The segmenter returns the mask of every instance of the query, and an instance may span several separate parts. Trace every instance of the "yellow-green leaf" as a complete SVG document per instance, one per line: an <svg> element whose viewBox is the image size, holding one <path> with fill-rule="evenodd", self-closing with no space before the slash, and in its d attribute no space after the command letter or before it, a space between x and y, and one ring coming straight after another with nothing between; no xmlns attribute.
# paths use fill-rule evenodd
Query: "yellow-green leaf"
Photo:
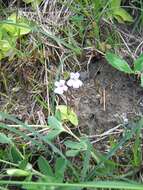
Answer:
<svg viewBox="0 0 143 190"><path fill-rule="evenodd" d="M14 176L18 177L22 176L25 177L29 175L29 172L24 170L18 169L7 169L7 174L10 176Z"/></svg>
<svg viewBox="0 0 143 190"><path fill-rule="evenodd" d="M10 44L7 40L0 40L0 50L3 52L7 52L12 48Z"/></svg>
<svg viewBox="0 0 143 190"><path fill-rule="evenodd" d="M2 26L3 30L4 29L12 35L18 37L18 36L28 34L31 30L30 25L29 25L27 20L23 17L19 17L15 14L17 13L13 13L13 14L9 16L7 20L8 22L9 23L4 23Z"/></svg>
<svg viewBox="0 0 143 190"><path fill-rule="evenodd" d="M127 11L122 8L118 8L118 9L113 10L113 15L115 16L119 23L121 18L121 20L129 22L133 22L133 18ZM119 17L120 19L117 18Z"/></svg>
<svg viewBox="0 0 143 190"><path fill-rule="evenodd" d="M111 0L111 7L112 9L119 8L120 8L121 2L121 0Z"/></svg>
<svg viewBox="0 0 143 190"><path fill-rule="evenodd" d="M57 113L60 112L61 120L64 121L65 120L70 121L73 125L77 126L78 124L78 118L76 114L72 109L73 108L68 107L65 105L60 105L56 107L56 111Z"/></svg>

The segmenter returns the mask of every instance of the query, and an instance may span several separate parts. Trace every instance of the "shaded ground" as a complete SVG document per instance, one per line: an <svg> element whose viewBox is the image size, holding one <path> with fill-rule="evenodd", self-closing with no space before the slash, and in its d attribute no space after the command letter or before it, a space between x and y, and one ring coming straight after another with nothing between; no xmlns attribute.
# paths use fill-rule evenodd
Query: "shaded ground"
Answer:
<svg viewBox="0 0 143 190"><path fill-rule="evenodd" d="M91 62L89 66L89 72L82 72L81 77L84 82L84 86L79 90L73 94L75 98L73 102L80 119L80 126L81 130L86 129L86 133L90 135L97 133L98 134L102 133L102 132L114 127L120 123L127 123L131 120L140 115L143 114L143 88L141 88L139 82L132 76L126 75L116 70L106 63L106 61L102 59L97 60ZM43 113L44 108L37 101L35 97L39 94L45 97L47 95L43 94L46 90L44 86L41 79L41 88L37 88L38 90L35 89L36 85L32 88L32 86L27 82L31 80L28 77L26 82L23 78L19 81L19 77L17 80L17 72L12 73L10 74L7 70L7 73L4 73L5 77L10 76L7 80L7 90L5 86L1 81L1 89L0 101L1 111L6 111L15 115L21 120L30 124L42 124L46 116ZM31 76L33 76L33 80L40 81L37 77L38 75L33 75L39 71L29 69L34 72ZM40 79L43 74L38 74ZM2 75L0 80L3 81ZM7 96L5 98L4 94Z"/></svg>
<svg viewBox="0 0 143 190"><path fill-rule="evenodd" d="M84 83L84 87L81 89L80 94L81 95L77 94L75 100L77 107L81 125L82 129L89 129L89 135L100 133L109 129L110 128L114 127L118 124L122 122L127 123L131 120L136 118L136 116L143 114L143 88L141 88L139 83L136 79L131 76L126 75L116 70L109 65L104 60L100 60L94 62L90 64L89 69L89 78Z"/></svg>

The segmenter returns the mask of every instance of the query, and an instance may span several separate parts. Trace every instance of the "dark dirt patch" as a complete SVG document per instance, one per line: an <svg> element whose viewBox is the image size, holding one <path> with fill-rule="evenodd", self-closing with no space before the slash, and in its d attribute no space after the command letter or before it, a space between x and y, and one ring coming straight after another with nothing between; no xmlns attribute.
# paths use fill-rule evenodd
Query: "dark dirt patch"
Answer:
<svg viewBox="0 0 143 190"><path fill-rule="evenodd" d="M120 123L127 122L132 120L136 118L136 116L142 115L143 111L143 88L141 88L139 82L132 76L127 75L116 70L107 64L105 60L99 60L101 61L96 61L90 64L89 69L89 79L84 82L84 87L81 89L80 94L76 95L75 101L77 106L79 116L82 129L88 129L89 135L100 133L109 129L110 128L114 127ZM104 105L104 93L105 95L105 108Z"/></svg>
<svg viewBox="0 0 143 190"><path fill-rule="evenodd" d="M38 114L42 109L39 103L37 103L36 97L42 96L42 94L45 98L45 85L43 81L44 76L43 72L43 68L40 64L34 63L21 64L17 65L12 63L6 66L4 64L1 66L0 79L0 111L15 115L17 118L24 122L26 122L30 124L35 124L39 123L39 119Z"/></svg>
<svg viewBox="0 0 143 190"><path fill-rule="evenodd" d="M129 121L133 119L137 116L143 114L143 88L141 88L139 83L134 76L130 76L120 72L110 66L104 59L100 59L100 60L92 62L89 66L89 73L85 72L81 74L82 80L84 79L84 86L79 90L74 92L75 98L73 102L77 110L80 120L80 128L90 135L94 134L98 134L111 128L121 123ZM5 111L11 114L14 114L18 118L24 122L27 122L31 124L37 124L41 123L38 119L42 117L38 115L43 112L47 114L47 110L44 111L40 106L35 100L34 90L31 87L30 89L28 84L23 83L23 79L20 83L20 89L13 93L13 89L18 88L14 86L18 83L14 79L15 77L9 81L11 85L8 85L8 89L7 98L0 95L0 101L1 111ZM45 87L41 85L39 93L43 95L42 91L45 91ZM104 105L104 99L103 97L105 91L105 108ZM37 77L35 81L38 81ZM90 76L87 78L88 74Z"/></svg>

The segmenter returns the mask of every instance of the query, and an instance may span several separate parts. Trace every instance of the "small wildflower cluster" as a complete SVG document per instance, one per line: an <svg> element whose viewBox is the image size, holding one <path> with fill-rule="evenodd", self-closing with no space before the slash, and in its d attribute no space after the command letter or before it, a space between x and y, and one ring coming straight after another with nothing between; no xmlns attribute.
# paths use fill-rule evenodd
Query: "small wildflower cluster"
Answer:
<svg viewBox="0 0 143 190"><path fill-rule="evenodd" d="M64 80L56 81L55 84L55 88L54 92L57 94L61 95L66 91L68 90L68 87L74 87L72 88L77 89L83 85L82 81L79 79L80 75L78 72L74 73L72 73L74 72L70 73L70 78L67 82Z"/></svg>

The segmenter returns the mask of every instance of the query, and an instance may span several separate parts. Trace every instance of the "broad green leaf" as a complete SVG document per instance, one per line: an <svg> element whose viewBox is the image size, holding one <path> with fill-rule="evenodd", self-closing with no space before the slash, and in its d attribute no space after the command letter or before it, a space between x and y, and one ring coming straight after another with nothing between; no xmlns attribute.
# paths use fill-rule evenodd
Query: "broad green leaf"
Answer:
<svg viewBox="0 0 143 190"><path fill-rule="evenodd" d="M73 149L80 150L86 150L87 148L87 146L85 142L84 141L78 142L76 142L69 140L68 140L63 143L67 146L66 147Z"/></svg>
<svg viewBox="0 0 143 190"><path fill-rule="evenodd" d="M12 144L12 143L11 139L7 137L4 133L0 133L0 144Z"/></svg>
<svg viewBox="0 0 143 190"><path fill-rule="evenodd" d="M117 16L115 17L118 18L118 16L121 20L129 22L133 22L133 17L125 10L121 8L117 8L119 9L115 9L113 12L113 15ZM117 19L119 22L121 21Z"/></svg>
<svg viewBox="0 0 143 190"><path fill-rule="evenodd" d="M0 50L5 53L6 52L7 52L12 48L10 44L7 40L0 40Z"/></svg>
<svg viewBox="0 0 143 190"><path fill-rule="evenodd" d="M76 114L71 108L66 106L67 105L60 105L56 107L56 115L59 111L60 112L61 118L62 121L67 120L65 121L69 121L75 126L79 125L78 124L78 118Z"/></svg>
<svg viewBox="0 0 143 190"><path fill-rule="evenodd" d="M57 119L57 118L53 116L49 116L48 119L48 123L50 128L55 129L61 131L65 131L65 130L62 125L62 123L58 120Z"/></svg>
<svg viewBox="0 0 143 190"><path fill-rule="evenodd" d="M134 62L134 71L137 72L142 72L143 70L143 54L141 54Z"/></svg>
<svg viewBox="0 0 143 190"><path fill-rule="evenodd" d="M114 15L114 17L118 22L119 23L124 24L124 22L120 16Z"/></svg>
<svg viewBox="0 0 143 190"><path fill-rule="evenodd" d="M12 146L10 150L10 155L11 153L12 160L14 163L18 163L22 161L24 158L24 157L18 149L17 147L13 146Z"/></svg>
<svg viewBox="0 0 143 190"><path fill-rule="evenodd" d="M68 117L69 121L75 126L79 125L78 124L78 118L75 112L71 111Z"/></svg>
<svg viewBox="0 0 143 190"><path fill-rule="evenodd" d="M27 159L23 159L19 164L19 169L25 170L23 169L28 169L27 166L30 167L28 166L29 164ZM32 166L31 167L32 169Z"/></svg>
<svg viewBox="0 0 143 190"><path fill-rule="evenodd" d="M18 22L19 26L17 26L17 33L16 31L15 36L20 36L18 35L22 36L20 35L25 35L29 33L31 30L28 24L27 24L23 22L19 22L19 24ZM20 25L21 25L21 26L20 27Z"/></svg>
<svg viewBox="0 0 143 190"><path fill-rule="evenodd" d="M54 176L54 175L50 166L48 162L44 157L40 156L38 159L38 166L40 170L41 173L47 176L52 176L50 177Z"/></svg>
<svg viewBox="0 0 143 190"><path fill-rule="evenodd" d="M83 140L79 141L81 142L76 142L68 140L66 141L65 141L64 145L65 143L66 147L71 149L72 150L68 150L66 153L66 155L70 157L71 156L72 157L77 155L80 151L84 151L87 150L87 145L85 141Z"/></svg>
<svg viewBox="0 0 143 190"><path fill-rule="evenodd" d="M87 176L88 170L89 172L90 164L90 160L91 156L92 152L91 154L93 148L89 141L88 142L88 138L86 142L87 147L86 152L85 150L83 158L82 171L81 169L82 176L81 177L82 181L85 181Z"/></svg>
<svg viewBox="0 0 143 190"><path fill-rule="evenodd" d="M43 138L46 140L51 141L59 135L62 131L58 129L59 130L55 129L50 129L52 130L48 132L48 134Z"/></svg>
<svg viewBox="0 0 143 190"><path fill-rule="evenodd" d="M112 66L120 71L124 72L125 73L131 74L135 72L133 71L125 60L120 58L120 57L110 52L107 52L105 56L106 59L111 66L112 64Z"/></svg>
<svg viewBox="0 0 143 190"><path fill-rule="evenodd" d="M81 151L79 150L69 150L67 151L66 152L66 156L69 157L74 157Z"/></svg>
<svg viewBox="0 0 143 190"><path fill-rule="evenodd" d="M11 14L8 18L7 18L8 23L6 23L5 22L2 26L3 29L11 34L15 34L17 29L16 30L16 26L14 25L12 25L18 21L16 21L17 19L16 13ZM11 23L9 24L8 25L9 22Z"/></svg>
<svg viewBox="0 0 143 190"><path fill-rule="evenodd" d="M61 158L57 158L55 166L55 173L56 181L58 182L62 182L64 179L64 173L66 168L66 164L67 164L65 159Z"/></svg>
<svg viewBox="0 0 143 190"><path fill-rule="evenodd" d="M31 174L27 171L19 169L7 169L7 171L6 171L9 176L21 177L25 177L30 175Z"/></svg>
<svg viewBox="0 0 143 190"><path fill-rule="evenodd" d="M68 120L68 116L70 111L69 112L70 107L69 109L66 105L58 105L56 108L56 115L60 115L60 119L63 120L61 121Z"/></svg>
<svg viewBox="0 0 143 190"><path fill-rule="evenodd" d="M121 0L111 0L111 9L115 10L113 9L117 8L116 9L120 8L121 2Z"/></svg>
<svg viewBox="0 0 143 190"><path fill-rule="evenodd" d="M7 20L11 23L7 24L9 23L4 23L2 26L3 30L4 29L12 35L17 37L23 35L28 34L31 30L30 25L29 25L27 20L23 17L19 17L15 14L17 13L13 13L13 14L9 16Z"/></svg>

